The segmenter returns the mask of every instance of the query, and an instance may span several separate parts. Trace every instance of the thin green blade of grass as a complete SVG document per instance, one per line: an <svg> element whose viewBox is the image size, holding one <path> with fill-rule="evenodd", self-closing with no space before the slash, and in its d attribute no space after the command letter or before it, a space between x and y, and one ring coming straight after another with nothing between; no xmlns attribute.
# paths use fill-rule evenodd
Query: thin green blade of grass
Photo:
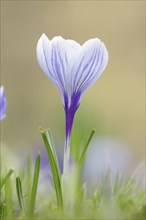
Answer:
<svg viewBox="0 0 146 220"><path fill-rule="evenodd" d="M21 211L23 216L25 215L24 205L23 196L22 190L21 181L19 177L16 177L16 188L18 200L20 208Z"/></svg>
<svg viewBox="0 0 146 220"><path fill-rule="evenodd" d="M4 220L6 216L6 205L7 204L3 203L1 211L1 220Z"/></svg>
<svg viewBox="0 0 146 220"><path fill-rule="evenodd" d="M30 202L29 215L32 216L34 215L34 210L35 206L36 196L37 191L38 183L40 168L40 163L41 159L40 154L38 154L35 165L34 175L33 177L33 181L31 193Z"/></svg>
<svg viewBox="0 0 146 220"><path fill-rule="evenodd" d="M26 185L26 189L25 194L26 192L25 197L26 195L27 204L29 204L30 200L30 191L33 177L32 166L33 168L32 159L30 155L27 159L27 167L26 168L27 172Z"/></svg>
<svg viewBox="0 0 146 220"><path fill-rule="evenodd" d="M59 166L56 152L53 140L52 135L50 129L48 129L45 134L46 134L46 136L50 145L54 158L57 166L58 172L59 170ZM60 173L59 174L60 176Z"/></svg>
<svg viewBox="0 0 146 220"><path fill-rule="evenodd" d="M86 153L88 147L92 139L94 134L95 134L95 129L93 129L90 134L88 139L84 147L79 160L79 165L81 165L83 163Z"/></svg>
<svg viewBox="0 0 146 220"><path fill-rule="evenodd" d="M14 217L14 210L12 206L13 206L13 194L14 196L13 186L12 179L10 178L8 178L4 185L4 187L5 191L4 189L5 200L4 200L6 205L5 210L5 214L7 219L11 219L9 218L13 219Z"/></svg>
<svg viewBox="0 0 146 220"><path fill-rule="evenodd" d="M1 190L7 181L13 173L15 171L12 169L10 169L4 178L0 183L0 190Z"/></svg>
<svg viewBox="0 0 146 220"><path fill-rule="evenodd" d="M56 194L58 206L59 209L63 209L63 202L62 193L61 184L60 173L59 171L57 158L55 149L51 142L52 142L51 140L50 133L47 131L42 130L44 129L40 129L40 130L44 143L47 153L50 163L50 165L51 169L54 182Z"/></svg>
<svg viewBox="0 0 146 220"><path fill-rule="evenodd" d="M78 182L77 186L78 186L77 190L78 198L78 204L81 204L83 199L84 193L84 189L82 188L83 186L81 188L81 174L83 167L86 154L86 152L90 143L92 139L94 134L95 134L95 129L93 129L90 134L87 140L87 141L84 146L80 157L79 156L78 165Z"/></svg>

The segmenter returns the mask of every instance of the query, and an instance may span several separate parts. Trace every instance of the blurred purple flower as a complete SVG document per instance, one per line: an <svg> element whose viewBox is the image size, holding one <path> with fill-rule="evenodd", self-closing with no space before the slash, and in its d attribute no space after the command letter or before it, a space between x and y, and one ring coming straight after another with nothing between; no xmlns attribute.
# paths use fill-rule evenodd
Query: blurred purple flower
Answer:
<svg viewBox="0 0 146 220"><path fill-rule="evenodd" d="M66 137L65 152L69 151L70 139L71 132L75 113L79 106L82 97L85 92L99 77L105 68L107 64L108 60L108 53L104 44L101 40L97 38L86 41L82 46L76 42L72 40L66 40L61 37L55 37L50 41L44 33L39 40L37 46L37 56L38 62L44 73L55 83L59 90L61 94L65 112L66 120Z"/></svg>
<svg viewBox="0 0 146 220"><path fill-rule="evenodd" d="M5 95L4 86L1 86L0 89L0 120L3 120L6 116L5 112L6 112L7 103Z"/></svg>

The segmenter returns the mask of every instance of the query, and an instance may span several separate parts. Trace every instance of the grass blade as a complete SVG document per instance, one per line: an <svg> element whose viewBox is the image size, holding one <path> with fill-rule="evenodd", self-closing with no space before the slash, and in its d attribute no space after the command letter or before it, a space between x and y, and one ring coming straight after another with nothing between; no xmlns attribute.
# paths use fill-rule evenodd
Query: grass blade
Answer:
<svg viewBox="0 0 146 220"><path fill-rule="evenodd" d="M59 166L56 152L53 140L50 129L48 129L46 133L46 136L49 142L53 155L58 169L59 171Z"/></svg>
<svg viewBox="0 0 146 220"><path fill-rule="evenodd" d="M40 163L41 159L40 154L38 154L35 165L35 167L33 179L32 189L31 193L30 204L29 215L32 216L34 215L34 211L36 198L37 189L38 185L38 181L40 169Z"/></svg>
<svg viewBox="0 0 146 220"><path fill-rule="evenodd" d="M0 183L0 191L2 188L10 177L14 171L15 170L11 169L9 171L4 178Z"/></svg>
<svg viewBox="0 0 146 220"><path fill-rule="evenodd" d="M1 220L4 220L6 216L6 205L7 204L3 203L1 211Z"/></svg>
<svg viewBox="0 0 146 220"><path fill-rule="evenodd" d="M95 130L93 129L84 147L81 155L79 161L80 166L84 160L87 149L91 141L94 134L95 134Z"/></svg>
<svg viewBox="0 0 146 220"><path fill-rule="evenodd" d="M22 190L21 181L19 177L16 177L16 188L18 200L21 211L23 216L25 216L24 205L23 199L23 195Z"/></svg>
<svg viewBox="0 0 146 220"><path fill-rule="evenodd" d="M10 218L13 219L14 217L14 211L12 207L13 203L13 192L14 194L13 189L13 183L11 178L8 178L4 185L4 187L5 191L4 189L5 200L4 200L6 205L5 209L5 213L8 220Z"/></svg>
<svg viewBox="0 0 146 220"><path fill-rule="evenodd" d="M49 158L50 164L51 169L54 182L56 194L58 206L59 209L62 209L63 208L63 204L62 191L61 186L60 173L59 171L57 158L55 149L53 143L52 145L52 140L49 130L45 131L42 129L40 129L41 134L44 142L48 157Z"/></svg>

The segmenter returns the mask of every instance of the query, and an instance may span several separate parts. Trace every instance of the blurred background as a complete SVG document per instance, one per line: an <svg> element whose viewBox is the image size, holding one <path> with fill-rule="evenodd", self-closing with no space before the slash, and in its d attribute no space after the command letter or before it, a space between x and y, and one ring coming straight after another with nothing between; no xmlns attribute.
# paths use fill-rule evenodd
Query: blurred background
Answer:
<svg viewBox="0 0 146 220"><path fill-rule="evenodd" d="M43 144L38 130L39 126L51 129L56 142L59 147L63 146L64 138L64 114L60 94L55 86L45 75L41 70L37 62L36 55L36 44L43 32L47 35L49 39L59 35L67 39L73 39L82 44L88 39L98 37L105 43L109 52L109 62L106 69L98 81L87 91L82 100L80 107L77 112L74 123L74 132L88 135L93 127L97 130L96 134L97 138L116 140L126 146L133 151L136 159L140 161L144 158L144 151L145 131L144 120L145 114L144 110L145 92L144 94L145 84L144 82L145 74L145 1L1 1L1 82L5 87L6 95L8 104L7 111L7 118L1 122L1 143L6 146L13 152L24 149L28 153L35 148Z"/></svg>

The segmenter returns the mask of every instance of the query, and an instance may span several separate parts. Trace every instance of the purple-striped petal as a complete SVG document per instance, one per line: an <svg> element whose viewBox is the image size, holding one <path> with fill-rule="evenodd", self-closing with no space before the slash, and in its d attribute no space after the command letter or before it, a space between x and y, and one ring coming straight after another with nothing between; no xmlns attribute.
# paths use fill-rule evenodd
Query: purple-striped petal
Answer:
<svg viewBox="0 0 146 220"><path fill-rule="evenodd" d="M4 119L6 116L6 111L7 103L5 95L4 87L2 86L1 85L0 92L0 120Z"/></svg>
<svg viewBox="0 0 146 220"><path fill-rule="evenodd" d="M51 56L50 41L44 33L39 40L37 46L37 59L40 66L43 71L58 87L61 92L61 88L60 85L57 80L53 70L52 71L52 66L50 64Z"/></svg>
<svg viewBox="0 0 146 220"><path fill-rule="evenodd" d="M83 44L82 49L79 53L76 59L72 60L72 62L70 66L68 71L71 73L72 80L72 86L71 84L72 90L72 94L75 93L81 93L81 97L85 91L97 80L105 68L107 64L108 60L108 53L104 44L104 43L99 40L99 39L96 38L94 39L89 40Z"/></svg>
<svg viewBox="0 0 146 220"><path fill-rule="evenodd" d="M38 62L40 66L44 72L56 85L59 89L61 93L63 101L64 106L65 104L65 94L67 94L69 85L70 77L68 76L67 69L70 61L76 52L81 46L77 43L75 41L69 40L65 40L61 37L54 37L51 41L47 38L45 34L43 34L39 40L37 46L37 56Z"/></svg>

